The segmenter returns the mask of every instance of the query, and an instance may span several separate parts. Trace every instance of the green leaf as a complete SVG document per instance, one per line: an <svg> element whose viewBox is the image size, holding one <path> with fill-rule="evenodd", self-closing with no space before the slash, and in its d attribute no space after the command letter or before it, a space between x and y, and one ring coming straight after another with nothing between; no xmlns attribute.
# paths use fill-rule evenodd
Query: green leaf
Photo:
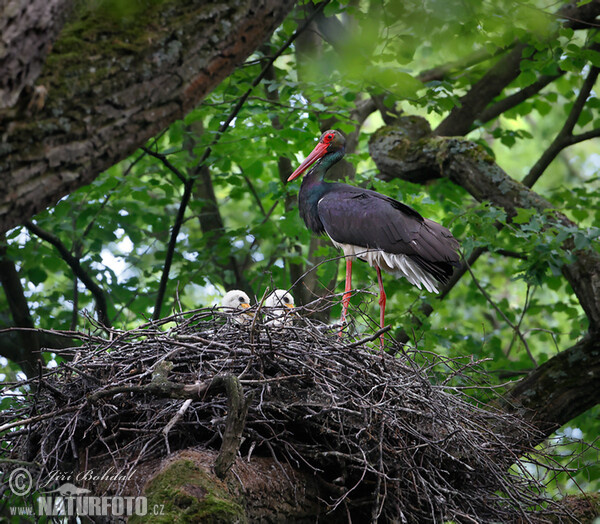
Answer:
<svg viewBox="0 0 600 524"><path fill-rule="evenodd" d="M34 267L27 270L26 274L29 281L36 286L46 281L48 277L47 272L43 268L38 266L39 267Z"/></svg>

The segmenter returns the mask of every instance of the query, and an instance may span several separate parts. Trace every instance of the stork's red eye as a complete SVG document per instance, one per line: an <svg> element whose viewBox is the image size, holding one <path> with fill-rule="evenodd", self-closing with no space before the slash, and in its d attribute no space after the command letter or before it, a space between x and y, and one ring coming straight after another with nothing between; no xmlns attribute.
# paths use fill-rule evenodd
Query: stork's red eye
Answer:
<svg viewBox="0 0 600 524"><path fill-rule="evenodd" d="M325 141L329 142L330 141L334 138L333 134L329 134L325 136Z"/></svg>

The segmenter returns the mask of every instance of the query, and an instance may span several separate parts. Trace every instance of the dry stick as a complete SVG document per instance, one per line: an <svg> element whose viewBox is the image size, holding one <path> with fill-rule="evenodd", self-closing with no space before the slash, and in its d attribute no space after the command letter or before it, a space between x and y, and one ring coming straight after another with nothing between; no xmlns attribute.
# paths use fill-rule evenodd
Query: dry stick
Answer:
<svg viewBox="0 0 600 524"><path fill-rule="evenodd" d="M29 231L52 245L56 248L63 259L71 268L73 272L82 282L95 298L98 315L100 323L107 327L111 327L111 323L108 316L106 298L102 289L88 274L80 264L80 260L73 256L59 238L52 234L42 229L30 221L26 221L24 224Z"/></svg>
<svg viewBox="0 0 600 524"><path fill-rule="evenodd" d="M377 331L371 335L350 344L343 346L346 348L351 348L359 346L374 340L391 329L391 325L387 325Z"/></svg>
<svg viewBox="0 0 600 524"><path fill-rule="evenodd" d="M44 420L60 415L78 410L81 406L71 406L57 411L36 416L5 424L0 427L0 433L12 428L24 425L29 425L36 422Z"/></svg>
<svg viewBox="0 0 600 524"><path fill-rule="evenodd" d="M169 421L165 427L162 432L164 436L167 451L167 455L170 455L171 453L168 437L168 435L173 426L179 422L193 401L193 399L186 399L173 418Z"/></svg>
<svg viewBox="0 0 600 524"><path fill-rule="evenodd" d="M226 130L239 112L254 88L260 83L273 63L294 41L309 25L312 21L324 8L330 1L326 0L319 4L316 10L308 17L304 23L278 50L270 59L266 65L234 107L226 120L222 123L210 145L206 149L194 169L190 178L185 178L184 191L175 222L172 229L156 299L153 315L153 319L159 319L169 278L169 274L173 258L178 235L183 223L185 212L190 199L194 183L199 171L210 155L214 146L218 143Z"/></svg>

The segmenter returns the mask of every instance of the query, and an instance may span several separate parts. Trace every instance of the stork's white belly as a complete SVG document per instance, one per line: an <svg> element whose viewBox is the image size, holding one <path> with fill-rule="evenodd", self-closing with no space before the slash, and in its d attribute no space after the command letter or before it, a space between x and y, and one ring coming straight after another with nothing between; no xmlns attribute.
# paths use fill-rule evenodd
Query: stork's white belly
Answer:
<svg viewBox="0 0 600 524"><path fill-rule="evenodd" d="M377 249L369 249L359 246L348 244L339 243L329 237L336 247L341 248L347 257L357 257L367 262L372 266L377 265L381 269L398 277L404 277L412 284L421 289L422 285L430 292L435 293L439 293L437 280L425 271L407 256L400 254L393 254Z"/></svg>

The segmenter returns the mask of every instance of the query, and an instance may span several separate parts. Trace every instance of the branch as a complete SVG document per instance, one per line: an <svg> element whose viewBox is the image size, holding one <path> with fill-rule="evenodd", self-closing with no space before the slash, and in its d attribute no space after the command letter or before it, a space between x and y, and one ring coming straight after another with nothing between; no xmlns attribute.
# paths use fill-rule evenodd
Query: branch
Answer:
<svg viewBox="0 0 600 524"><path fill-rule="evenodd" d="M517 106L521 103L540 91L550 83L564 75L565 71L561 71L555 75L543 75L535 82L513 94L484 109L477 118L477 122L486 123L512 108Z"/></svg>
<svg viewBox="0 0 600 524"><path fill-rule="evenodd" d="M521 73L520 63L523 59L522 52L528 45L523 42L519 42L486 73L479 81L472 85L466 95L461 98L461 105L453 108L450 113L440 124L434 133L441 136L461 136L466 134L471 130L474 123L483 112L488 104ZM567 5L561 8L555 16L567 19L563 27L579 28L583 24L593 22L600 13L600 2L590 2L584 5L578 6Z"/></svg>
<svg viewBox="0 0 600 524"><path fill-rule="evenodd" d="M0 239L0 282L3 288L13 321L17 327L30 328L34 327L19 275L14 263L7 255L7 247L4 239ZM41 358L39 337L36 331L19 331L20 344L2 345L2 354L20 366L27 377L31 379L38 374L38 363Z"/></svg>
<svg viewBox="0 0 600 524"><path fill-rule="evenodd" d="M453 71L458 71L462 72L466 69L497 56L506 51L513 46L500 50L495 53L491 53L486 49L481 49L473 52L470 56L420 72L417 77L421 82L425 83L437 80L442 80L448 76Z"/></svg>
<svg viewBox="0 0 600 524"><path fill-rule="evenodd" d="M484 289L476 278L468 263L464 263L474 283L484 297L493 308L497 311L507 324L519 338L523 344L531 361L532 361L536 368L538 365L536 360L532 354L528 344L518 325L513 324L505 314L492 299L490 295Z"/></svg>
<svg viewBox="0 0 600 524"><path fill-rule="evenodd" d="M79 260L71 254L59 238L48 232L42 229L30 221L26 221L24 226L32 233L55 247L63 259L69 266L73 272L91 293L95 299L99 322L107 327L111 327L111 324L107 309L107 302L103 291L99 285L91 278L81 265Z"/></svg>
<svg viewBox="0 0 600 524"><path fill-rule="evenodd" d="M520 66L523 50L528 46L523 43L518 43L490 69L484 75L479 81L472 85L467 94L460 99L461 104L453 108L450 113L439 125L434 131L435 135L444 136L464 135L469 132L478 116L491 101L502 92L504 88L517 78L520 73Z"/></svg>
<svg viewBox="0 0 600 524"><path fill-rule="evenodd" d="M248 410L253 398L252 392L246 397L244 397L243 388L239 380L236 376L230 374L222 378L225 384L228 398L227 415L223 438L219 454L215 461L214 467L216 476L223 480L232 466L235 460L239 450L245 425Z"/></svg>
<svg viewBox="0 0 600 524"><path fill-rule="evenodd" d="M369 144L370 152L384 179L408 176L418 172L427 172L439 177L447 177L465 189L479 201L489 201L497 207L504 209L509 217L514 216L519 208L530 208L545 214L554 207L534 192L508 176L487 154L479 145L462 139L433 137L426 139L411 140L409 132L400 126L383 128L373 136ZM563 274L571 285L589 320L591 331L600 326L600 288L597 284L600 280L600 255L592 248L576 250L571 236L563 244L563 249L574 254L574 261L561 267ZM576 228L576 224L557 211L553 211L551 220L561 227Z"/></svg>
<svg viewBox="0 0 600 524"><path fill-rule="evenodd" d="M212 142L207 148L193 171L198 172L200 168L208 158L212 152L212 148L219 142L223 134L238 114L255 87L258 86L268 73L269 69L275 61L308 27L316 16L321 13L330 0L325 0L319 3L315 10L294 33L286 41L269 60L260 73L253 81L247 91L241 96L229 115L221 125L218 130Z"/></svg>
<svg viewBox="0 0 600 524"><path fill-rule="evenodd" d="M529 373L520 381L513 386L506 397L503 408L509 411L517 411L526 419L544 432L531 444L536 445L562 425L600 402L600 391L594 378L600 376L600 334L597 332L588 334L573 346L562 351Z"/></svg>
<svg viewBox="0 0 600 524"><path fill-rule="evenodd" d="M153 151L146 147L142 146L140 149L149 155L161 161L172 173L176 175L179 180L185 185L188 180L187 176L184 174L175 166L169 161L166 155Z"/></svg>
<svg viewBox="0 0 600 524"><path fill-rule="evenodd" d="M201 174L202 167L210 155L213 147L217 144L231 123L236 117L254 88L261 82L274 62L294 41L308 26L314 17L328 4L329 0L320 3L317 9L304 23L278 50L271 58L260 73L254 80L251 85L238 101L228 116L219 128L214 138L203 154L191 173L191 178L187 179L184 192L175 223L172 230L165 262L157 295L153 316L155 320L159 318L169 277L169 273L175 248L177 236L184 218L186 208L189 201L196 177Z"/></svg>
<svg viewBox="0 0 600 524"><path fill-rule="evenodd" d="M576 124L600 72L599 67L591 67L572 108L562 128L557 135L552 143L537 161L523 180L523 184L531 188L550 164L563 149L574 143L574 138L572 132ZM598 130L594 130L592 133L597 135Z"/></svg>
<svg viewBox="0 0 600 524"><path fill-rule="evenodd" d="M169 276L178 236L185 217L185 212L191 196L194 183L193 179L187 179L184 184L184 192L179 206L177 215L172 229L166 254L154 308L153 315L153 319L157 320L161 318L161 311L167 287Z"/></svg>

